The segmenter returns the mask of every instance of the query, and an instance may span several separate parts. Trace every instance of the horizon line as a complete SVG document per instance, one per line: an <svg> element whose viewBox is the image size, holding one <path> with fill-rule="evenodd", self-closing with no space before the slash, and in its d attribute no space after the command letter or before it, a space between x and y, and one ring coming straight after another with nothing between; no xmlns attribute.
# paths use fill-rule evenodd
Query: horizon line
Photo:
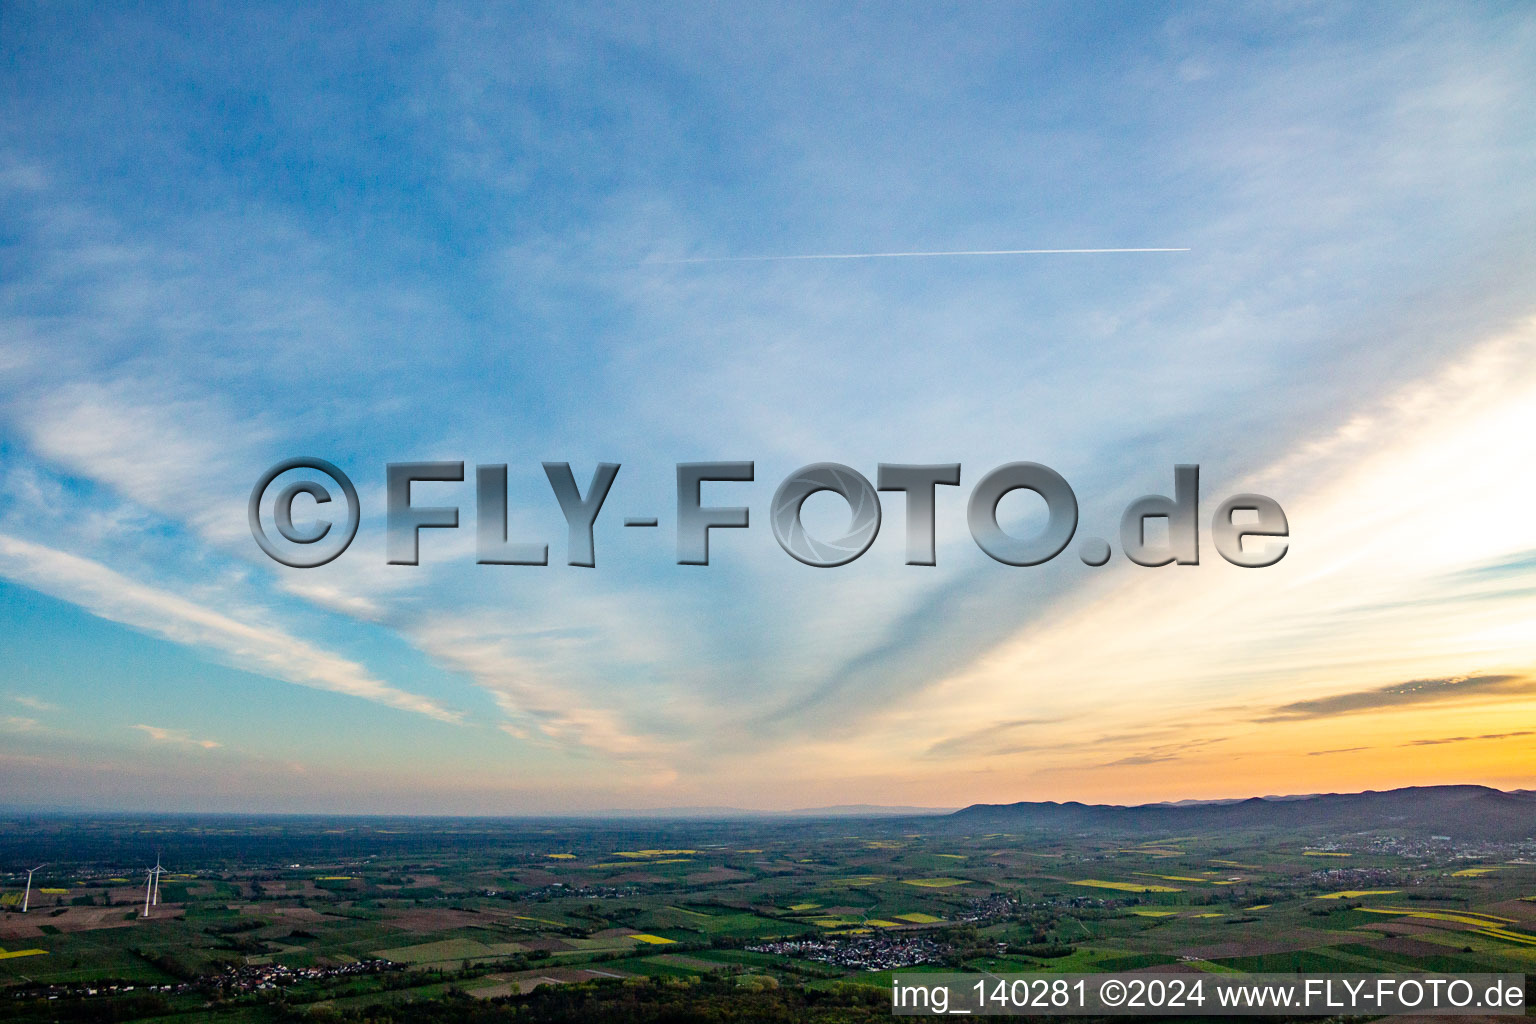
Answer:
<svg viewBox="0 0 1536 1024"><path fill-rule="evenodd" d="M515 812L270 810L166 810L97 808L48 805L0 804L0 815L72 816L265 817L524 820L564 819L569 820L671 819L722 820L736 818L785 817L814 818L866 818L943 817L976 807L1007 807L1023 804L1077 805L1121 809L1238 803L1253 800L1286 802L1328 796L1356 796L1413 790L1471 788L1506 794L1536 794L1536 788L1502 788L1474 782L1451 782L1342 791L1338 790L1204 798L1175 798L1132 803L1089 803L1079 800L1023 800L1004 803L976 802L957 807L921 807L898 805L837 805L779 810L707 806L626 809L608 808L589 811ZM842 809L868 806L868 811Z"/></svg>

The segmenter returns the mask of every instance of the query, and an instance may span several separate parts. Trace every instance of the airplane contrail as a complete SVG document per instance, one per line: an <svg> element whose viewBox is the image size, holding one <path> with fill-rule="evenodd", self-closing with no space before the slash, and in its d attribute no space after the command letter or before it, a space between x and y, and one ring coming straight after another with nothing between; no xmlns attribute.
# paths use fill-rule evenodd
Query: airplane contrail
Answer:
<svg viewBox="0 0 1536 1024"><path fill-rule="evenodd" d="M850 260L902 258L1074 254L1154 253L1191 252L1190 248L1157 247L1153 248L1053 248L997 250L925 251L880 252L868 253L842 253L684 258L646 261L640 265L669 265L750 262L802 261L825 260Z"/></svg>

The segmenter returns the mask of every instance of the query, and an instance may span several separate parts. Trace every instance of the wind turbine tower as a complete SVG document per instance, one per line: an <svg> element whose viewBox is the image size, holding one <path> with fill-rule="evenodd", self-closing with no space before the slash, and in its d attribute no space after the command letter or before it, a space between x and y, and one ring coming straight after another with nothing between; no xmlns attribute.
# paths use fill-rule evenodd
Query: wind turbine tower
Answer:
<svg viewBox="0 0 1536 1024"><path fill-rule="evenodd" d="M141 917L148 918L150 914L151 899L155 874L154 870L150 869L147 873L145 906Z"/></svg>
<svg viewBox="0 0 1536 1024"><path fill-rule="evenodd" d="M160 855L157 851L157 859L156 864L153 870L153 882L152 905L158 906L160 899L160 878L163 871L160 861Z"/></svg>
<svg viewBox="0 0 1536 1024"><path fill-rule="evenodd" d="M21 910L22 914L27 912L29 903L30 891L34 873L47 865L43 864L27 871L27 881Z"/></svg>

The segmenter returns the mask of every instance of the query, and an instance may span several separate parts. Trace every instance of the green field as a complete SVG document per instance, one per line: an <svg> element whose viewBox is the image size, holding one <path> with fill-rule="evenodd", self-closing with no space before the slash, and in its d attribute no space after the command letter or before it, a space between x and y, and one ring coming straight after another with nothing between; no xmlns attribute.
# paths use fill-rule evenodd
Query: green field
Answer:
<svg viewBox="0 0 1536 1024"><path fill-rule="evenodd" d="M1013 972L1127 971L1173 964L1204 971L1415 971L1536 973L1536 867L1510 850L1480 862L1452 843L1378 835L1297 837L1289 834L1195 835L1146 839L951 832L930 835L893 822L669 823L639 827L484 822L357 824L342 845L331 832L299 823L244 832L229 823L157 822L154 834L165 858L188 877L167 879L149 920L130 882L135 864L113 862L113 851L137 842L143 824L114 818L43 836L49 863L28 915L11 899L0 912L0 985L14 992L52 992L55 999L10 1001L22 1021L95 1020L102 1000L157 1007L152 1019L278 1022L277 991L286 1005L350 1008L450 999L456 990L526 1000L559 986L685 985L719 993L767 990L828 993L889 983L891 957L908 969ZM214 990L240 977L269 980L261 987ZM33 834L15 858L41 861ZM16 832L0 833L0 847L22 841Z"/></svg>

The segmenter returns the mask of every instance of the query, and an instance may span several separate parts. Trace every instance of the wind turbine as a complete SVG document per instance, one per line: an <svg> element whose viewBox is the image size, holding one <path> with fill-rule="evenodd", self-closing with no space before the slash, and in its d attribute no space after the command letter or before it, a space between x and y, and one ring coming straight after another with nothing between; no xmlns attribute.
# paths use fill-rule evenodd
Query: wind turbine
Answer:
<svg viewBox="0 0 1536 1024"><path fill-rule="evenodd" d="M154 870L150 869L147 873L145 906L141 916L147 919L150 915L151 898L155 876Z"/></svg>
<svg viewBox="0 0 1536 1024"><path fill-rule="evenodd" d="M157 859L156 864L153 870L153 889L152 904L158 906L160 899L160 877L163 871L160 861L160 855L157 850Z"/></svg>
<svg viewBox="0 0 1536 1024"><path fill-rule="evenodd" d="M45 863L27 871L27 880L21 912L26 913L28 909L29 900L33 874L47 864Z"/></svg>

